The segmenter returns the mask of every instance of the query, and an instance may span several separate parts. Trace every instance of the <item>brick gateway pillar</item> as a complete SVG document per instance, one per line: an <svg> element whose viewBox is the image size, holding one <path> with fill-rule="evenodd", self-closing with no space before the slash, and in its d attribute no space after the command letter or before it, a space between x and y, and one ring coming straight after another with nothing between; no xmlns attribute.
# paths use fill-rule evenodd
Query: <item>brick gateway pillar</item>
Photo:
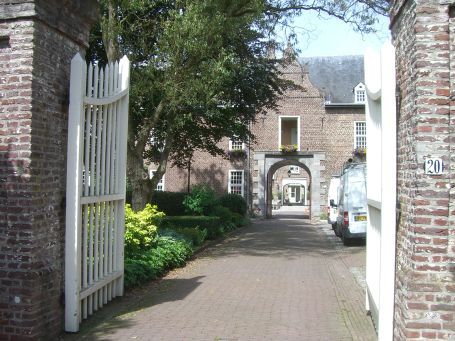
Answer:
<svg viewBox="0 0 455 341"><path fill-rule="evenodd" d="M280 152L261 152L255 151L254 158L254 166L253 187L252 191L253 195L253 209L259 208L260 214L265 217L270 218L272 214L270 185L268 176L272 176L274 171L286 165L295 165L303 168L310 174L311 192L310 220L314 219L318 220L321 212L321 206L323 203L321 197L321 183L325 183L325 179L321 178L321 172L326 169L320 162L325 160L325 153L321 152L308 153L300 152L294 153L287 155Z"/></svg>
<svg viewBox="0 0 455 341"><path fill-rule="evenodd" d="M67 127L70 63L76 52L83 52L87 46L89 31L96 18L97 12L97 0L10 0L0 5L0 187L0 312L2 322L0 326L0 338L5 340L14 339L53 339L63 330L64 248Z"/></svg>
<svg viewBox="0 0 455 341"><path fill-rule="evenodd" d="M455 338L455 187L455 109L454 105L455 85L455 5L453 0L430 0L422 1L396 0L392 2L391 19L391 30L396 52L397 95L398 101L397 178L398 206L394 330L394 339L445 340ZM444 164L443 172L439 176L424 171L424 161L429 158L440 158Z"/></svg>

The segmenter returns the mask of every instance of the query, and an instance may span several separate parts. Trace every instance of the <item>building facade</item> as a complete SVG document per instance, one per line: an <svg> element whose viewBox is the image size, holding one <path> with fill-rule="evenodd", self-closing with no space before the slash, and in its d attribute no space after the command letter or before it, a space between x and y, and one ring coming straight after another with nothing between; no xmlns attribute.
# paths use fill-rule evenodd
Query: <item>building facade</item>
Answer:
<svg viewBox="0 0 455 341"><path fill-rule="evenodd" d="M205 183L212 187L219 193L227 192L240 194L246 198L251 208L259 214L264 214L271 209L267 206L294 205L319 206L313 210L314 215L325 210L326 192L331 176L338 175L343 165L352 155L354 148L366 148L366 130L364 106L365 100L365 88L363 82L363 56L346 56L342 57L318 57L295 60L282 70L283 76L297 84L300 88L286 91L278 102L278 109L260 117L250 127L256 138L255 144L242 141L223 140L221 144L229 158L213 157L206 153L198 152L194 157L189 178L187 169L169 168L159 186L166 191L187 191L189 180L191 185ZM277 163L282 155L287 161L274 172L268 181L261 168L262 154L266 160L271 155ZM308 166L302 160L312 160L315 154L320 155L320 161L315 164L318 174L313 174ZM319 193L312 195L311 184ZM299 158L303 162L299 167Z"/></svg>

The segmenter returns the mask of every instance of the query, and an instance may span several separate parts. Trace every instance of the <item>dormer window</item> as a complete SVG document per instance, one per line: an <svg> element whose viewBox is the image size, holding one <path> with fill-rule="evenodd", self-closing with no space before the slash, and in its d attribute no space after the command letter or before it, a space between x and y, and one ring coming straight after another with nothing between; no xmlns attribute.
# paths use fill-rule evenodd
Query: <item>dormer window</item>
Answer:
<svg viewBox="0 0 455 341"><path fill-rule="evenodd" d="M354 95L355 103L365 103L366 99L366 93L365 86L363 83L359 83L354 89Z"/></svg>

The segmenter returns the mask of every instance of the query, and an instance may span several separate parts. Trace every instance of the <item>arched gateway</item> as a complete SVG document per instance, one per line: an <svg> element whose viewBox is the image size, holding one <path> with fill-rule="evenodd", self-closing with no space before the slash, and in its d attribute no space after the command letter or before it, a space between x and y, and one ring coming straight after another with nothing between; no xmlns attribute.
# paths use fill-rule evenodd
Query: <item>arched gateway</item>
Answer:
<svg viewBox="0 0 455 341"><path fill-rule="evenodd" d="M321 152L297 152L289 154L278 152L267 152L255 151L254 160L253 193L253 207L256 208L260 215L269 218L272 216L272 196L271 179L276 170L284 166L293 165L301 167L307 171L310 177L309 182L309 187L311 194L310 219L317 219L321 212L321 182L326 181L321 177L321 173L325 168L321 163L325 158L325 153Z"/></svg>

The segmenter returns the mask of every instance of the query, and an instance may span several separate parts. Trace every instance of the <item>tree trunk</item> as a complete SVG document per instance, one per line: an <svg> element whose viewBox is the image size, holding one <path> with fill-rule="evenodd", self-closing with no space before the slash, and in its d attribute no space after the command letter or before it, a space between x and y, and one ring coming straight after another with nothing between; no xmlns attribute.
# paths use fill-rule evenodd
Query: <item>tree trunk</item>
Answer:
<svg viewBox="0 0 455 341"><path fill-rule="evenodd" d="M148 177L147 171L144 168L144 163L142 158L142 154L133 149L129 145L127 156L127 176L132 188L132 207L135 211L143 209L147 203L151 201L151 196L153 192L152 184Z"/></svg>
<svg viewBox="0 0 455 341"><path fill-rule="evenodd" d="M187 184L187 192L190 193L191 187L191 163L192 159L190 157L188 160L188 165L187 169L188 173Z"/></svg>
<svg viewBox="0 0 455 341"><path fill-rule="evenodd" d="M103 20L101 23L102 29L102 36L109 64L112 63L119 59L119 53L120 55L119 48L117 38L117 22L115 16L115 6L112 0L109 0L107 5L108 7L108 16L107 20Z"/></svg>

